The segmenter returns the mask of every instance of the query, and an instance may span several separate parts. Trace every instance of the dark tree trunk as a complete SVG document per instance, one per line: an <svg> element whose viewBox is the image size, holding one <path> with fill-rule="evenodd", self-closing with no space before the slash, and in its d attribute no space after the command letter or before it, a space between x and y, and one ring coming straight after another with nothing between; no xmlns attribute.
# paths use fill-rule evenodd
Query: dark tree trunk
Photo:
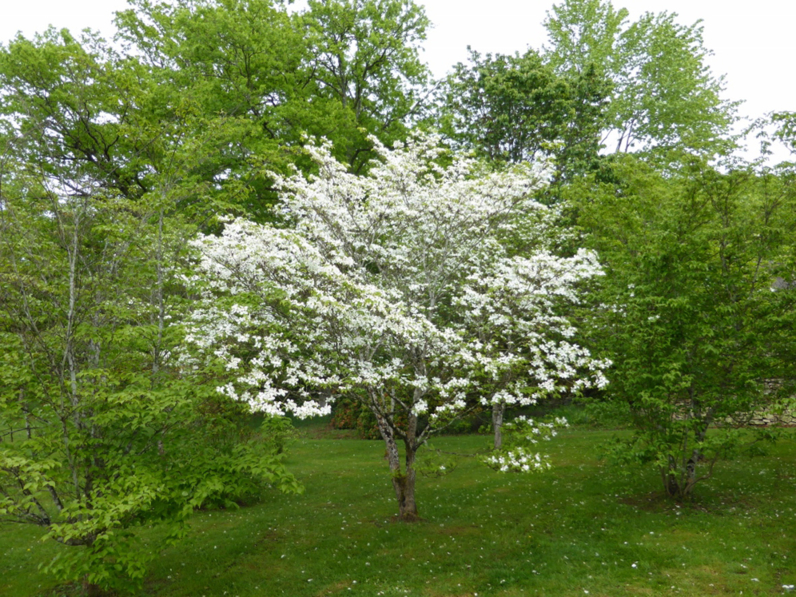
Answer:
<svg viewBox="0 0 796 597"><path fill-rule="evenodd" d="M681 496L681 491L677 476L676 465L671 457L668 468L661 467L661 475L665 491L668 496L679 500Z"/></svg>
<svg viewBox="0 0 796 597"><path fill-rule="evenodd" d="M91 583L87 580L84 580L83 585L83 592L86 597L105 597L109 594L97 584Z"/></svg>
<svg viewBox="0 0 796 597"><path fill-rule="evenodd" d="M399 473L393 474L392 481L395 490L399 508L399 519L404 522L414 522L420 519L418 513L415 498L415 469L408 469L405 474Z"/></svg>
<svg viewBox="0 0 796 597"><path fill-rule="evenodd" d="M83 594L87 597L105 597L110 594L104 590L100 585L93 583L88 580L88 575L83 580L82 586L83 590ZM90 549L96 538L92 535L86 539L85 544Z"/></svg>

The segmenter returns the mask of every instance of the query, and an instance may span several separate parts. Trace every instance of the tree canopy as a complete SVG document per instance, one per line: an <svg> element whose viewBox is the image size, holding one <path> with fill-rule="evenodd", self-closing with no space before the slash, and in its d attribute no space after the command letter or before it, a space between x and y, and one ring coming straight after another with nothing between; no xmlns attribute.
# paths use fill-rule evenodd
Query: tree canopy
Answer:
<svg viewBox="0 0 796 597"><path fill-rule="evenodd" d="M603 125L607 140L618 153L641 149L676 150L708 155L731 149L727 144L736 104L723 98L723 78L714 76L705 63L710 51L704 46L702 25L699 21L689 26L678 23L674 13L646 13L637 21L629 23L627 9L615 9L609 0L567 0L553 6L545 23L549 39L546 54L552 66L562 73L583 73L596 68L612 85Z"/></svg>
<svg viewBox="0 0 796 597"><path fill-rule="evenodd" d="M736 453L742 444L738 431L763 412L777 412L779 404L793 394L795 380L793 322L796 296L788 281L796 279L793 231L796 227L796 207L792 175L746 169L722 172L697 162L675 178L665 178L649 166L628 155L612 164L619 183L590 188L580 219L605 264L607 275L593 313L595 318L594 339L613 361L609 396L626 404L639 431L630 443L620 442L613 455L624 464L637 459L658 466L666 492L679 499L689 496L698 480L709 478L716 460Z"/></svg>
<svg viewBox="0 0 796 597"><path fill-rule="evenodd" d="M601 272L592 253L581 251L571 257L556 257L542 241L550 220L549 209L531 199L530 192L545 180L544 164L493 174L479 173L476 163L459 157L443 168L436 138L416 138L391 152L379 147L381 161L372 165L368 177L353 176L322 147L311 150L319 166L318 176L282 178L284 209L296 222L289 231L240 220L227 223L221 236L203 236L196 242L202 253L196 276L206 289L204 305L195 311L188 338L204 358L221 358L234 377L218 391L270 413L294 412L301 416L328 411L328 399L338 395L361 401L373 412L386 445L401 517L410 521L417 516L414 490L416 453L429 437L476 406L531 404L548 393L603 384L602 363L571 340L576 331L559 306L577 300L578 284ZM541 457L514 448L512 465L526 471L535 467ZM530 250L511 257L501 238L523 235ZM403 443L405 462L401 468L396 440Z"/></svg>

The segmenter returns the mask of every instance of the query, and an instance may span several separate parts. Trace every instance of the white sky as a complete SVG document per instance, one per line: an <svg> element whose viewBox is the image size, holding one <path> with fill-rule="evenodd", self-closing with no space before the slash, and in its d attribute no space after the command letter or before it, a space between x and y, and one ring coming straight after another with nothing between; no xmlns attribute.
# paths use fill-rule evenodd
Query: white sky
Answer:
<svg viewBox="0 0 796 597"><path fill-rule="evenodd" d="M679 15L678 22L687 25L703 20L705 45L714 52L709 65L715 75L726 74L727 99L747 100L741 111L756 118L769 111L796 110L796 79L793 75L793 61L796 56L796 35L792 32L796 19L796 3L792 0L765 0L729 2L725 0L612 0L615 8L626 7L630 12L630 20L634 20L646 12L673 12ZM542 23L547 12L555 2L551 0L425 0L427 14L435 25L428 39L426 58L435 73L442 74L452 64L465 58L467 44L481 52L511 53L524 50L529 46L539 49L547 40Z"/></svg>
<svg viewBox="0 0 796 597"><path fill-rule="evenodd" d="M740 113L756 118L770 111L796 110L796 79L792 65L796 54L796 36L792 33L796 19L796 2L792 0L757 0L753 2L717 0L613 0L614 7L628 7L631 21L647 11L658 12L665 10L678 13L680 23L691 24L698 19L703 19L705 44L714 51L710 66L715 75L726 74L727 99L745 100ZM444 75L453 64L466 59L468 44L480 52L511 53L524 50L529 46L539 49L545 41L545 33L541 24L555 0L416 0L424 6L434 26L425 45L424 57L437 77ZM113 11L127 8L126 0L0 0L0 40L7 41L20 29L27 37L51 24L76 31L86 27L98 29L110 37L113 31L111 23Z"/></svg>

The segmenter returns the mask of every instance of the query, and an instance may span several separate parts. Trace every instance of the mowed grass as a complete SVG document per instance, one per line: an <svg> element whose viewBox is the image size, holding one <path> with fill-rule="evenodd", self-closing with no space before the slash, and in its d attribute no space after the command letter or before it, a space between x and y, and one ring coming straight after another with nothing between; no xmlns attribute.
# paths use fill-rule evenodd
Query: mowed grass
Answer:
<svg viewBox="0 0 796 597"><path fill-rule="evenodd" d="M392 521L396 508L381 442L346 439L313 439L310 432L293 444L287 464L307 488L303 495L268 494L260 504L236 510L197 512L188 539L159 553L140 594L171 596L319 596L331 595L452 597L470 595L628 596L649 595L796 595L783 585L796 585L796 449L792 432L767 455L720 464L713 479L699 486L695 501L679 505L660 497L659 478L653 469L624 476L597 460L598 448L613 432L570 429L548 446L555 467L548 473L528 476L496 474L471 458L462 458L457 469L443 478L419 478L417 494L423 523L405 524ZM65 548L37 541L41 533L30 527L0 526L0 596L17 596L74 594L37 570L37 564ZM472 452L484 448L488 439L480 435L439 438L434 445L449 452ZM148 537L154 546L155 531Z"/></svg>

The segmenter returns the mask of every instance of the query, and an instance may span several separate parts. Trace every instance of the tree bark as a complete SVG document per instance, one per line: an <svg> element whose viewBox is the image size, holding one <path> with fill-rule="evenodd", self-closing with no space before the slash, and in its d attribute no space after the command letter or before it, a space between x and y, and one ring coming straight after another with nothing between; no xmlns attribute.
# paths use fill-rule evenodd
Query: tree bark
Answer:
<svg viewBox="0 0 796 597"><path fill-rule="evenodd" d="M83 584L83 592L86 597L105 597L108 593L98 585L90 582L86 579L84 579Z"/></svg>
<svg viewBox="0 0 796 597"><path fill-rule="evenodd" d="M87 574L83 579L83 592L86 597L104 597L108 594L100 585L90 582ZM86 542L84 544L90 549L97 537L93 535L86 538Z"/></svg>
<svg viewBox="0 0 796 597"><path fill-rule="evenodd" d="M404 522L415 522L420 520L415 499L415 469L408 469L405 474L393 474L392 481L395 490L399 508L399 512L398 519Z"/></svg>
<svg viewBox="0 0 796 597"><path fill-rule="evenodd" d="M492 411L492 422L494 434L494 449L499 450L502 446L502 429L505 405L501 403L502 404L494 404Z"/></svg>
<svg viewBox="0 0 796 597"><path fill-rule="evenodd" d="M404 442L406 447L406 470L402 472L399 453L393 429L388 425L383 416L377 414L377 421L380 432L385 442L386 448L386 455L390 468L393 485L397 499L399 512L398 519L404 522L414 522L420 520L415 499L415 487L416 473L413 467L415 452L409 442Z"/></svg>
<svg viewBox="0 0 796 597"><path fill-rule="evenodd" d="M675 460L670 455L669 460L669 464L667 468L661 467L661 474L664 488L668 496L677 499L681 498L681 489L677 477L677 468Z"/></svg>

